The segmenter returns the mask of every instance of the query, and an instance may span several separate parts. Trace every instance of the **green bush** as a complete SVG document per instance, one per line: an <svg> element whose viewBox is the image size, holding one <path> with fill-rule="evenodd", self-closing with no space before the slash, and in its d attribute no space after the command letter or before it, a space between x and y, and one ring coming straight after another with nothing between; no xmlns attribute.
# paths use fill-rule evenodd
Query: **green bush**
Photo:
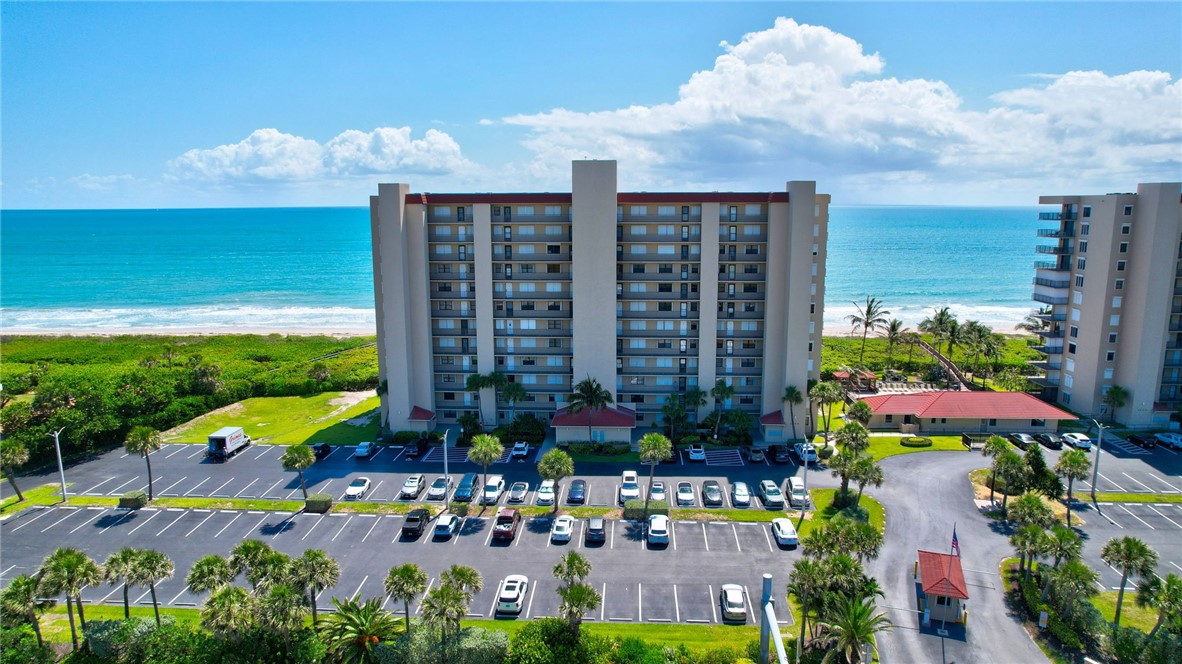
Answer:
<svg viewBox="0 0 1182 664"><path fill-rule="evenodd" d="M900 445L911 448L920 448L929 447L933 445L931 438L921 437L903 437L900 441Z"/></svg>
<svg viewBox="0 0 1182 664"><path fill-rule="evenodd" d="M422 434L416 431L398 431L393 434L392 439L392 444L403 446L416 441L420 438Z"/></svg>
<svg viewBox="0 0 1182 664"><path fill-rule="evenodd" d="M1069 650L1081 650L1083 646L1083 642L1080 636L1066 623L1061 620L1053 612L1048 612L1048 629L1059 641L1062 647Z"/></svg>
<svg viewBox="0 0 1182 664"><path fill-rule="evenodd" d="M460 517L467 517L471 507L470 503L458 502L450 502L448 508L448 512Z"/></svg>
<svg viewBox="0 0 1182 664"><path fill-rule="evenodd" d="M697 434L683 436L679 441L679 444L683 446L688 446L693 444L697 444L701 442L701 437Z"/></svg>
<svg viewBox="0 0 1182 664"><path fill-rule="evenodd" d="M629 500L624 504L623 515L623 519L641 520L644 516L644 500ZM663 514L668 515L669 511L669 505L667 501L654 500L650 500L648 511L649 515L656 514Z"/></svg>
<svg viewBox="0 0 1182 664"><path fill-rule="evenodd" d="M314 493L309 495L305 503L305 512L309 513L322 514L327 513L331 508L333 503L333 499L331 495L319 493Z"/></svg>
<svg viewBox="0 0 1182 664"><path fill-rule="evenodd" d="M144 507L148 501L147 493L142 490L133 490L122 495L119 500L118 507L126 509L138 509Z"/></svg>
<svg viewBox="0 0 1182 664"><path fill-rule="evenodd" d="M817 449L818 458L822 461L827 461L833 456L835 452L835 447L831 446L825 446Z"/></svg>
<svg viewBox="0 0 1182 664"><path fill-rule="evenodd" d="M521 414L516 416L507 428L508 439L514 442L519 441L524 441L532 445L540 445L545 439L550 426L547 422L531 414Z"/></svg>
<svg viewBox="0 0 1182 664"><path fill-rule="evenodd" d="M631 443L622 441L612 441L608 442L573 442L569 444L569 452L572 454L579 454L605 456L616 456L626 454L631 451Z"/></svg>
<svg viewBox="0 0 1182 664"><path fill-rule="evenodd" d="M58 659L49 645L39 646L34 631L30 625L21 625L16 627L3 627L0 631L0 648L1 658L6 664L10 662L24 664L51 664Z"/></svg>
<svg viewBox="0 0 1182 664"><path fill-rule="evenodd" d="M1133 664L1139 661L1146 642L1146 634L1137 628L1125 626L1114 627L1109 643L1110 649L1110 656L1122 664Z"/></svg>

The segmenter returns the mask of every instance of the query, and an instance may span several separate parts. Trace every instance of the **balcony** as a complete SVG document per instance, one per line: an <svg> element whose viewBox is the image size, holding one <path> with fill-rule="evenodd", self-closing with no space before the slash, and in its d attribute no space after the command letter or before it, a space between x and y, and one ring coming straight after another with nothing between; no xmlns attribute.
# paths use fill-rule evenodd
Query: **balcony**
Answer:
<svg viewBox="0 0 1182 664"><path fill-rule="evenodd" d="M502 292L494 292L493 296L493 300L526 300L541 301L571 299L570 290L556 291L540 291L510 293Z"/></svg>
<svg viewBox="0 0 1182 664"><path fill-rule="evenodd" d="M1059 385L1059 378L1051 378L1043 376L1033 376L1027 378L1030 382L1043 388L1057 388Z"/></svg>
<svg viewBox="0 0 1182 664"><path fill-rule="evenodd" d="M765 275L761 273L742 273L736 272L735 276L729 276L721 274L717 278L721 282L761 282L765 280Z"/></svg>
<svg viewBox="0 0 1182 664"><path fill-rule="evenodd" d="M676 235L657 235L656 233L642 234L638 234L623 232L618 226L616 238L618 242L655 243L695 244L701 242L700 230L700 226L691 226L688 237L682 237L679 231Z"/></svg>
<svg viewBox="0 0 1182 664"><path fill-rule="evenodd" d="M498 319L527 319L531 318L560 319L569 319L573 316L569 310L565 310L551 311L544 308L530 310L522 309L507 309L503 311L494 311L494 317Z"/></svg>
<svg viewBox="0 0 1182 664"><path fill-rule="evenodd" d="M1074 229L1058 229L1049 228L1045 229L1037 229L1037 237L1044 238L1073 238L1075 235Z"/></svg>
<svg viewBox="0 0 1182 664"><path fill-rule="evenodd" d="M466 292L460 291L431 291L430 298L437 300L451 300L474 299L475 293L474 287Z"/></svg>
<svg viewBox="0 0 1182 664"><path fill-rule="evenodd" d="M1060 371L1063 365L1050 362L1046 360L1036 360L1034 361L1028 361L1027 364L1031 367L1038 370L1046 372L1049 371Z"/></svg>
<svg viewBox="0 0 1182 664"><path fill-rule="evenodd" d="M1068 303L1069 298L1064 296L1052 296L1037 292L1032 294L1032 299L1035 301L1053 305L1064 305Z"/></svg>
<svg viewBox="0 0 1182 664"><path fill-rule="evenodd" d="M1072 247L1069 245L1039 245L1035 247L1035 251L1041 254L1070 255L1072 252Z"/></svg>
<svg viewBox="0 0 1182 664"><path fill-rule="evenodd" d="M1039 212L1038 215L1038 221L1057 221L1061 220L1061 212Z"/></svg>
<svg viewBox="0 0 1182 664"><path fill-rule="evenodd" d="M1029 347L1033 350L1048 355L1061 355L1063 352L1063 345L1057 345L1053 346L1045 345L1036 345Z"/></svg>
<svg viewBox="0 0 1182 664"><path fill-rule="evenodd" d="M1034 333L1040 337L1047 338L1064 338L1064 331L1060 328L1061 329L1045 330L1039 330Z"/></svg>
<svg viewBox="0 0 1182 664"><path fill-rule="evenodd" d="M684 316L678 311L657 311L653 310L643 311L634 311L625 310L617 312L617 318L624 320L668 320L672 319L691 320L698 320L698 312L688 312Z"/></svg>
<svg viewBox="0 0 1182 664"><path fill-rule="evenodd" d="M1054 312L1048 313L1036 312L1030 315L1040 320L1051 322L1062 322L1066 320L1066 312Z"/></svg>
<svg viewBox="0 0 1182 664"><path fill-rule="evenodd" d="M700 262L700 256L692 254L692 253L684 257L679 253L665 254L654 252L639 253L624 251L617 251L616 255L617 261L624 263L670 263L687 262L696 263Z"/></svg>
<svg viewBox="0 0 1182 664"><path fill-rule="evenodd" d="M443 281L460 282L462 281L473 282L475 278L473 272L440 272L434 271L429 274L432 281Z"/></svg>
<svg viewBox="0 0 1182 664"><path fill-rule="evenodd" d="M1066 289L1070 288L1070 280L1059 280L1035 277L1032 283L1037 286L1043 286L1058 289Z"/></svg>
<svg viewBox="0 0 1182 664"><path fill-rule="evenodd" d="M1066 271L1070 271L1070 264L1066 261L1059 263L1047 261L1036 261L1033 266L1037 270Z"/></svg>
<svg viewBox="0 0 1182 664"><path fill-rule="evenodd" d="M643 347L645 348L633 348L625 346L617 348L617 355L623 357L672 357L676 356L687 357L698 357L698 349L682 351L676 346L665 348Z"/></svg>
<svg viewBox="0 0 1182 664"><path fill-rule="evenodd" d="M699 301L699 293L695 292L687 292L683 294L679 292L654 292L650 291L640 292L633 292L624 290L617 293L617 299L624 300L651 301L673 301L677 300L694 301Z"/></svg>
<svg viewBox="0 0 1182 664"><path fill-rule="evenodd" d="M544 337L565 338L571 336L571 329L556 329L544 328L542 329L515 329L511 331L504 329L495 329L494 336L498 338L537 337Z"/></svg>
<svg viewBox="0 0 1182 664"><path fill-rule="evenodd" d="M675 271L666 273L656 272L635 273L627 271L625 272L617 272L616 277L618 281L635 281L658 282L695 282L699 280L698 275L687 271L686 276L682 277L679 271Z"/></svg>

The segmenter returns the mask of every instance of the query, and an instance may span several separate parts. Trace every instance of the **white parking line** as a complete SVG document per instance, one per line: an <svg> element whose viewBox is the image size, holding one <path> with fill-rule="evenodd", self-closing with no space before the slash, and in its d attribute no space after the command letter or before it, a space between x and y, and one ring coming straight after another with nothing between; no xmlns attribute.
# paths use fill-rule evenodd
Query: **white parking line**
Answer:
<svg viewBox="0 0 1182 664"><path fill-rule="evenodd" d="M81 492L85 494L89 494L94 491L101 485L116 479L116 477L111 477L106 479L83 492Z"/></svg>
<svg viewBox="0 0 1182 664"><path fill-rule="evenodd" d="M609 549L614 549L614 539L616 520L612 520L612 525L611 536L609 545Z"/></svg>
<svg viewBox="0 0 1182 664"><path fill-rule="evenodd" d="M607 585L605 581L602 586L601 597L601 606L600 621L602 622L604 619L606 604L606 591Z"/></svg>
<svg viewBox="0 0 1182 664"><path fill-rule="evenodd" d="M44 509L42 513L32 518L18 526L12 529L12 533L18 530L27 526L33 522L43 517L58 511L52 508Z"/></svg>
<svg viewBox="0 0 1182 664"><path fill-rule="evenodd" d="M268 453L273 446L263 446L263 450L258 456L254 457L254 461L260 459Z"/></svg>
<svg viewBox="0 0 1182 664"><path fill-rule="evenodd" d="M114 590L113 590L97 602L95 604L101 604L106 603L109 598L113 595L120 591L126 584L122 583L116 586Z"/></svg>
<svg viewBox="0 0 1182 664"><path fill-rule="evenodd" d="M529 591L529 599L526 610L525 617L529 619L532 608L532 601L536 594L536 584L530 584Z"/></svg>
<svg viewBox="0 0 1182 664"><path fill-rule="evenodd" d="M267 489L261 493L259 497L264 498L278 485L283 482L282 478L281 480L277 481Z"/></svg>
<svg viewBox="0 0 1182 664"><path fill-rule="evenodd" d="M677 591L677 587L675 583L673 586L673 593L675 608L675 614L676 622L681 623L680 616L679 605Z"/></svg>
<svg viewBox="0 0 1182 664"><path fill-rule="evenodd" d="M265 513L259 522L255 524L252 528L242 535L242 539L244 539L256 530L269 517ZM276 532L276 536L283 532L281 528Z"/></svg>
<svg viewBox="0 0 1182 664"><path fill-rule="evenodd" d="M671 520L669 526L672 547L676 550L676 530L675 525Z"/></svg>
<svg viewBox="0 0 1182 664"><path fill-rule="evenodd" d="M362 581L359 585L356 590L350 598L350 601L354 601L359 594L364 584L368 579L368 574L362 580Z"/></svg>
<svg viewBox="0 0 1182 664"><path fill-rule="evenodd" d="M196 489L200 487L203 484L211 479L211 477L208 477L203 480L193 487L183 495L190 495L195 493Z"/></svg>
<svg viewBox="0 0 1182 664"><path fill-rule="evenodd" d="M738 550L741 554L742 550L741 545L739 538L737 534L737 529L736 525L732 522L732 528Z"/></svg>
<svg viewBox="0 0 1182 664"><path fill-rule="evenodd" d="M2 578L9 572L16 567L18 566L14 564L10 566L1 572L0 573L0 578Z"/></svg>
<svg viewBox="0 0 1182 664"><path fill-rule="evenodd" d="M706 525L703 521L701 524L706 551L709 552L708 536L706 530Z"/></svg>
<svg viewBox="0 0 1182 664"><path fill-rule="evenodd" d="M708 586L708 602L711 607L711 616L714 623L718 624L718 617L716 611L712 586Z"/></svg>
<svg viewBox="0 0 1182 664"><path fill-rule="evenodd" d="M1115 487L1120 492L1125 492L1125 490L1119 485L1114 482L1109 478L1101 473L1099 473L1099 476L1107 481Z"/></svg>
<svg viewBox="0 0 1182 664"><path fill-rule="evenodd" d="M177 519L176 519L163 529L156 534L157 537L164 533L164 532L170 528L186 516L186 514L183 510Z"/></svg>
<svg viewBox="0 0 1182 664"><path fill-rule="evenodd" d="M134 514L135 513L131 511L128 512L115 521L108 525L103 528L100 534L104 533L111 528L120 523Z"/></svg>
<svg viewBox="0 0 1182 664"><path fill-rule="evenodd" d="M345 522L338 531L336 535L334 535L331 541L335 541L348 525L354 517L350 515L345 521Z"/></svg>
<svg viewBox="0 0 1182 664"><path fill-rule="evenodd" d="M1161 483L1170 488L1160 492L1165 493L1180 493L1179 488L1171 484L1161 477L1155 474L1149 474L1149 477L1156 481Z"/></svg>
<svg viewBox="0 0 1182 664"><path fill-rule="evenodd" d="M1169 561L1172 566L1173 564L1173 566L1181 571L1182 571L1182 566L1180 566L1172 561Z"/></svg>
<svg viewBox="0 0 1182 664"><path fill-rule="evenodd" d="M232 520L228 523L220 530L216 533L214 537L217 538L231 525L241 516L241 512L236 513Z"/></svg>
<svg viewBox="0 0 1182 664"><path fill-rule="evenodd" d="M128 535L133 534L141 528L146 525L157 516L163 512L155 511L146 519L140 524L127 533Z"/></svg>
<svg viewBox="0 0 1182 664"><path fill-rule="evenodd" d="M178 599L186 592L189 590L190 586L186 585L184 589L177 594L174 598L167 603L171 605L175 604Z"/></svg>
<svg viewBox="0 0 1182 664"><path fill-rule="evenodd" d="M187 476L180 479L159 492L160 495L166 495L168 491L175 487L179 483L187 479Z"/></svg>
<svg viewBox="0 0 1182 664"><path fill-rule="evenodd" d="M321 521L325 518L325 514L322 514L316 521L313 525L301 539L301 541L306 539Z"/></svg>
<svg viewBox="0 0 1182 664"><path fill-rule="evenodd" d="M237 493L233 496L236 498L240 496L251 486L259 479L255 478L242 489Z"/></svg>
<svg viewBox="0 0 1182 664"><path fill-rule="evenodd" d="M1123 472L1121 474L1140 485L1150 492L1154 492L1155 490L1142 482L1141 482L1127 473Z"/></svg>
<svg viewBox="0 0 1182 664"><path fill-rule="evenodd" d="M70 535L90 523L94 521L104 514L108 510L105 508L103 508L93 517L82 524L76 527L70 531Z"/></svg>
<svg viewBox="0 0 1182 664"><path fill-rule="evenodd" d="M212 492L209 496L212 497L218 494L218 490L219 491L235 479L232 477ZM223 497L229 497L228 495Z"/></svg>
<svg viewBox="0 0 1182 664"><path fill-rule="evenodd" d="M1151 505L1145 505L1150 509L1164 518L1172 524L1182 529L1182 525L1180 525L1176 522L1161 512Z"/></svg>
<svg viewBox="0 0 1182 664"><path fill-rule="evenodd" d="M165 456L164 458L170 458L175 455L179 453L188 449L188 446L182 445L178 445L176 450Z"/></svg>
<svg viewBox="0 0 1182 664"><path fill-rule="evenodd" d="M760 528L764 535L770 552L774 552L775 550L771 542L770 537L768 534L768 528L763 528L761 524Z"/></svg>
<svg viewBox="0 0 1182 664"><path fill-rule="evenodd" d="M374 517L374 522L373 524L361 541L364 543L376 527L381 521L380 517L376 519L377 515L361 515L367 517Z"/></svg>
<svg viewBox="0 0 1182 664"><path fill-rule="evenodd" d="M187 537L197 530L202 525L212 517L214 513L210 512L202 521L184 535Z"/></svg>
<svg viewBox="0 0 1182 664"><path fill-rule="evenodd" d="M207 451L205 446L199 446L197 451L187 457L190 459L194 457Z"/></svg>
<svg viewBox="0 0 1182 664"><path fill-rule="evenodd" d="M121 489L127 485L138 480L140 478L136 477L123 483L107 494L108 495L115 495Z"/></svg>
<svg viewBox="0 0 1182 664"><path fill-rule="evenodd" d="M66 510L62 509L66 512L66 515L57 521L43 529L41 532L43 533L47 531L57 525L61 523L72 516L77 513L77 509L72 509Z"/></svg>
<svg viewBox="0 0 1182 664"><path fill-rule="evenodd" d="M1135 514L1122 505L1119 505L1119 507L1131 516L1132 516L1143 524L1147 527L1155 530L1155 528Z"/></svg>
<svg viewBox="0 0 1182 664"><path fill-rule="evenodd" d="M753 616L753 620L757 625L760 621L762 616L754 612L749 591L745 584L743 587L744 597L747 604L748 615Z"/></svg>
<svg viewBox="0 0 1182 664"><path fill-rule="evenodd" d="M643 595L642 584L638 582L638 617L637 622L643 622Z"/></svg>

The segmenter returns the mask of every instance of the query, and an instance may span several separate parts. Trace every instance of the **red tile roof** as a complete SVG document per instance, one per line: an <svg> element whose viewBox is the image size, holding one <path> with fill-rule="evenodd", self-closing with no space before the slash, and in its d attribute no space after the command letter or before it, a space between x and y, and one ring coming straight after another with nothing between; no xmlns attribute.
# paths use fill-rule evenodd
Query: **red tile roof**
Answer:
<svg viewBox="0 0 1182 664"><path fill-rule="evenodd" d="M414 405L408 418L409 421L427 421L435 419L435 414L430 410Z"/></svg>
<svg viewBox="0 0 1182 664"><path fill-rule="evenodd" d="M778 410L773 412L762 415L759 419L760 425L781 425L785 424L785 421L782 410Z"/></svg>
<svg viewBox="0 0 1182 664"><path fill-rule="evenodd" d="M973 392L938 391L909 394L881 395L862 398L875 414L910 415L929 418L986 419L1029 419L1060 420L1077 419L1074 415L1050 405L1029 394L1010 392Z"/></svg>
<svg viewBox="0 0 1182 664"><path fill-rule="evenodd" d="M921 584L925 593L939 596L954 597L965 600L969 599L965 580L959 557L948 554L918 550Z"/></svg>
<svg viewBox="0 0 1182 664"><path fill-rule="evenodd" d="M552 427L561 427L588 426L589 419L592 427L635 427L636 421L635 411L622 406L609 406L597 411L584 410L573 414L569 412L569 408L562 408L557 411L552 421Z"/></svg>

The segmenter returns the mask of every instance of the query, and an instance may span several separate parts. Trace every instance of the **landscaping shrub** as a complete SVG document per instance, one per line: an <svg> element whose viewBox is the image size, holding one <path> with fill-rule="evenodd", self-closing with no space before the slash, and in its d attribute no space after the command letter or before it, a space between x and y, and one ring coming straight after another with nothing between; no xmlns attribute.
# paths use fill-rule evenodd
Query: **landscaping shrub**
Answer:
<svg viewBox="0 0 1182 664"><path fill-rule="evenodd" d="M1121 626L1114 628L1109 642L1110 656L1122 664L1134 664L1139 661L1146 642L1146 634L1137 628Z"/></svg>
<svg viewBox="0 0 1182 664"><path fill-rule="evenodd" d="M678 441L680 445L684 446L688 446L693 444L697 444L701 442L701 436L697 434L693 434L684 436Z"/></svg>
<svg viewBox="0 0 1182 664"><path fill-rule="evenodd" d="M416 441L421 437L421 433L416 431L399 431L394 433L391 440L393 445L399 445L403 446Z"/></svg>
<svg viewBox="0 0 1182 664"><path fill-rule="evenodd" d="M1081 650L1083 647L1083 642L1080 636L1066 623L1058 618L1054 612L1048 612L1048 629L1059 641L1062 647L1069 650Z"/></svg>
<svg viewBox="0 0 1182 664"><path fill-rule="evenodd" d="M630 500L625 503L623 511L623 519L639 520L644 518L644 500ZM648 511L649 515L656 514L669 514L669 505L667 501L654 500L650 500Z"/></svg>
<svg viewBox="0 0 1182 664"><path fill-rule="evenodd" d="M319 514L327 513L331 508L333 503L333 499L331 495L319 493L310 493L305 503L305 512Z"/></svg>
<svg viewBox="0 0 1182 664"><path fill-rule="evenodd" d="M1140 664L1179 664L1182 660L1182 638L1167 631L1163 628L1151 639L1147 639L1140 660Z"/></svg>
<svg viewBox="0 0 1182 664"><path fill-rule="evenodd" d="M58 659L50 646L39 646L34 631L30 625L21 625L13 628L5 627L0 630L0 647L1 659L6 663L10 662L24 664L51 664Z"/></svg>
<svg viewBox="0 0 1182 664"><path fill-rule="evenodd" d="M449 502L448 512L456 515L460 517L466 517L471 509L470 503L456 502Z"/></svg>
<svg viewBox="0 0 1182 664"><path fill-rule="evenodd" d="M569 452L572 454L580 454L604 456L614 456L626 454L631 451L631 443L623 441L612 441L608 442L573 442L569 444Z"/></svg>
<svg viewBox="0 0 1182 664"><path fill-rule="evenodd" d="M547 422L531 414L521 414L516 416L507 428L508 439L514 442L519 441L524 441L532 445L540 445L545 439L549 426Z"/></svg>
<svg viewBox="0 0 1182 664"><path fill-rule="evenodd" d="M133 490L122 495L119 500L118 507L128 509L138 509L144 507L148 501L147 493L142 490Z"/></svg>
<svg viewBox="0 0 1182 664"><path fill-rule="evenodd" d="M827 461L833 456L835 452L835 448L832 446L827 446L816 449L820 461Z"/></svg>
<svg viewBox="0 0 1182 664"><path fill-rule="evenodd" d="M922 437L905 437L900 440L900 445L911 448L919 448L930 447L933 443L930 438Z"/></svg>

